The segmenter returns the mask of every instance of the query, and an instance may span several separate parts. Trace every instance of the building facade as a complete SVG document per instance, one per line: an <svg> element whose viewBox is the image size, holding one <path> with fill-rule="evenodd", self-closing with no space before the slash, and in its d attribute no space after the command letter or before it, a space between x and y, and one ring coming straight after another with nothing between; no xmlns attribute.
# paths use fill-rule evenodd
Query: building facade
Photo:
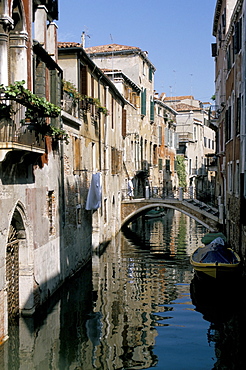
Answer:
<svg viewBox="0 0 246 370"><path fill-rule="evenodd" d="M97 46L85 49L98 67L104 69L115 69L121 71L141 89L140 96L139 107L133 116L131 110L128 105L129 114L127 118L128 127L126 129L125 147L127 148L129 139L136 146L138 146L138 155L140 167L131 170L127 168L127 163L131 162L132 155L131 151L125 153L131 156L125 160L126 168L133 178L134 186L134 197L149 197L149 175L152 167L153 149L156 144L157 136L152 135L152 125L154 121L154 76L155 68L148 58L147 52L143 52L140 48L115 44L107 45ZM132 126L134 121L137 122L135 127L136 133L131 134ZM127 179L126 174L123 186Z"/></svg>
<svg viewBox="0 0 246 370"><path fill-rule="evenodd" d="M179 145L177 153L185 159L186 177L186 190L189 190L192 197L195 196L199 199L205 202L214 202L215 182L215 172L209 170L208 161L209 156L214 156L216 139L215 131L209 126L208 122L209 110L203 103L197 100L192 96L166 97L165 94L162 98L165 103L177 112L176 118L177 126L176 130L178 135Z"/></svg>
<svg viewBox="0 0 246 370"><path fill-rule="evenodd" d="M66 273L61 267L60 216L60 207L61 203L59 183L60 171L60 153L52 149L52 138L49 134L50 127L59 127L59 118L60 108L56 105L60 98L60 84L62 72L56 61L56 34L57 28L53 20L58 18L57 1L0 1L0 25L1 29L0 44L0 82L1 86L0 117L0 211L2 215L0 225L1 250L0 261L0 340L5 341L8 331L8 323L20 313L29 315L57 289Z"/></svg>
<svg viewBox="0 0 246 370"><path fill-rule="evenodd" d="M165 104L157 94L155 94L155 124L156 128L158 137L157 154L155 157L158 171L155 175L159 177L156 179L155 183L157 182L162 189L163 187L164 196L170 196L175 194L179 186L179 182L176 165L176 155L178 148L178 135L176 131L177 126L176 121L177 112L169 106Z"/></svg>
<svg viewBox="0 0 246 370"><path fill-rule="evenodd" d="M79 231L80 236L77 240L79 244L84 243L88 246L92 245L93 250L109 241L121 227L121 190L123 167L122 163L123 155L123 141L122 130L125 118L124 110L125 100L115 86L94 63L85 52L79 43L59 43L58 53L59 57L59 65L63 68L64 88L62 121L64 128L69 135L71 143L64 147L64 177L66 181L65 190L67 223L71 223L71 214L75 214L74 209L75 203L79 217L75 218L70 230L66 230L66 243L73 243L73 233ZM88 189L92 190L95 179L100 190L98 201L93 205L94 199L88 199Z"/></svg>
<svg viewBox="0 0 246 370"><path fill-rule="evenodd" d="M245 189L245 114L244 110L245 100L245 52L243 47L245 40L245 25L244 21L245 9L245 1L227 0L216 2L213 26L213 36L217 39L213 46L213 56L215 59L215 92L216 104L211 118L216 122L218 129L217 146L218 168L218 195L221 199L221 206L223 207L224 217L223 226L230 244L237 250L245 254L245 219L243 212L245 205L246 194Z"/></svg>
<svg viewBox="0 0 246 370"><path fill-rule="evenodd" d="M114 44L91 47L85 49L96 64L100 68L107 74L119 89L127 101L126 110L126 128L124 144L124 160L125 176L123 184L126 190L127 177L132 177L134 184L134 197L148 197L154 194L163 195L171 194L173 189L177 186L177 178L174 171L175 146L173 141L170 146L165 137L167 126L164 119L160 116L161 109L168 109L170 114L170 108L161 108L162 102L155 98L154 81L155 68L148 58L148 52L143 52L140 48ZM170 152L168 155L163 148L169 147ZM120 74L126 78L119 81ZM175 132L175 123L170 131ZM127 85L127 80L131 82L131 86ZM171 163L172 170L170 170L169 160ZM120 82L123 86L119 88Z"/></svg>

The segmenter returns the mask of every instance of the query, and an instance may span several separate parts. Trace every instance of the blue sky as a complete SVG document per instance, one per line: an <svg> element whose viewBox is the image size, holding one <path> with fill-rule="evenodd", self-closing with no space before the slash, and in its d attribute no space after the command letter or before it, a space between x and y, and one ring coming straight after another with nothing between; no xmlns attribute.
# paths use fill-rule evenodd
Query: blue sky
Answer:
<svg viewBox="0 0 246 370"><path fill-rule="evenodd" d="M148 51L148 59L156 66L155 81L155 88L158 93L165 92L167 96L188 95L192 94L195 98L204 101L209 101L214 92L214 60L211 56L211 43L216 41L212 35L212 25L216 0L157 0L153 1L139 0L114 0L92 0L59 0L58 41L80 42L82 31L86 32L86 47L95 46L113 43L139 47L144 51Z"/></svg>

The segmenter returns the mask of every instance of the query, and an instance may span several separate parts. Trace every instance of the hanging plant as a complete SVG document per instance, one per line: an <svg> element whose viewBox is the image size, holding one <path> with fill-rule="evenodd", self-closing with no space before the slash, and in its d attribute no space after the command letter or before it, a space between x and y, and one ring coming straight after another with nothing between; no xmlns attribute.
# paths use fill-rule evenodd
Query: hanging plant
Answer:
<svg viewBox="0 0 246 370"><path fill-rule="evenodd" d="M73 83L69 81L63 80L63 90L71 97L75 100L83 101L84 102L90 105L94 105L98 108L98 112L102 112L103 114L108 115L109 113L107 109L107 108L102 106L100 101L98 98L94 98L89 96L80 94ZM84 108L84 109L88 108L85 103Z"/></svg>
<svg viewBox="0 0 246 370"><path fill-rule="evenodd" d="M67 145L69 142L69 136L67 132L64 129L56 127L52 125L49 125L47 130L46 135L50 136L56 140L66 141L65 142Z"/></svg>
<svg viewBox="0 0 246 370"><path fill-rule="evenodd" d="M0 93L4 94L5 99L13 100L27 107L27 111L26 115L30 118L35 116L36 112L39 116L48 117L58 117L61 111L61 108L52 103L48 102L44 97L40 97L33 93L29 90L24 87L25 81L24 80L20 81L16 81L15 83L8 86L0 85Z"/></svg>
<svg viewBox="0 0 246 370"><path fill-rule="evenodd" d="M11 105L8 105L4 103L0 103L0 119L4 118L9 119L11 118L11 114L14 113L14 112Z"/></svg>

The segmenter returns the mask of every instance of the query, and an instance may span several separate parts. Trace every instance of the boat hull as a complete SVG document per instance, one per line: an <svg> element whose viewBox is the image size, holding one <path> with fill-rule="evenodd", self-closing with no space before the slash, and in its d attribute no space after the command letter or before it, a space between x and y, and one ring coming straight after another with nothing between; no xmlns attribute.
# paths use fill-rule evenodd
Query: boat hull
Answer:
<svg viewBox="0 0 246 370"><path fill-rule="evenodd" d="M222 263L212 262L214 263L199 262L194 260L194 255L196 251L192 254L190 261L198 277L203 278L217 279L222 280L227 279L231 279L240 275L240 258L236 252L232 251L232 249L228 248L227 250L231 251L234 257L234 263Z"/></svg>

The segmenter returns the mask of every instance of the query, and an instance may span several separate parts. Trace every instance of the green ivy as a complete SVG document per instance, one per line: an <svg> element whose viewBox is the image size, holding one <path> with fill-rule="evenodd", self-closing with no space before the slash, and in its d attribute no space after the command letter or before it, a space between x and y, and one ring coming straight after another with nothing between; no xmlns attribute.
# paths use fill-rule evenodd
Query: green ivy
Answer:
<svg viewBox="0 0 246 370"><path fill-rule="evenodd" d="M179 155L176 156L177 169L177 173L179 180L179 186L183 188L185 188L187 187L186 178L185 159L183 156Z"/></svg>
<svg viewBox="0 0 246 370"><path fill-rule="evenodd" d="M26 116L30 118L34 116L37 112L40 116L53 117L58 117L61 111L61 108L52 103L48 102L44 97L40 97L33 93L29 90L24 87L25 81L23 80L21 81L16 81L15 83L8 86L0 85L0 93L5 95L3 98L16 101L27 107Z"/></svg>

